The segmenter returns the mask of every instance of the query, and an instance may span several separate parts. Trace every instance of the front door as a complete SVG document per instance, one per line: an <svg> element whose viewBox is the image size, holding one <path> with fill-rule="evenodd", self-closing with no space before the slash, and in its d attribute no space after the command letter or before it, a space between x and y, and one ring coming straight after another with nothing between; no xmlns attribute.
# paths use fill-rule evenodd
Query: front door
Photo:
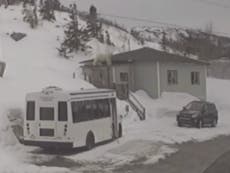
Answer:
<svg viewBox="0 0 230 173"><path fill-rule="evenodd" d="M117 97L122 100L127 100L129 96L129 88L128 83L119 83L121 84L116 84L116 89Z"/></svg>
<svg viewBox="0 0 230 173"><path fill-rule="evenodd" d="M69 127L68 126L68 109L67 102L65 101L59 101L57 107L57 118L56 133L56 137L60 138L65 137L67 136L68 130L71 128Z"/></svg>

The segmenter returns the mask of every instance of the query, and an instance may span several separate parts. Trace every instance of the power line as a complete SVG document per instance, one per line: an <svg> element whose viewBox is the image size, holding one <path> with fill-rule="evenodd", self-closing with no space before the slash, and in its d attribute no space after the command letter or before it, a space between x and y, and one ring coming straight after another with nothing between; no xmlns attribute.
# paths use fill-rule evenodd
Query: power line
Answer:
<svg viewBox="0 0 230 173"><path fill-rule="evenodd" d="M194 28L186 26L170 23L158 21L149 19L133 17L123 16L110 14L104 13L99 13L99 15L107 17L117 18L120 19L132 21L136 21L146 23L155 24L156 27L162 26L173 27L184 29L195 30L201 30L198 28ZM213 34L225 36L230 36L230 33L220 32L213 32ZM207 32L206 34L208 34ZM159 26L156 26L157 25Z"/></svg>

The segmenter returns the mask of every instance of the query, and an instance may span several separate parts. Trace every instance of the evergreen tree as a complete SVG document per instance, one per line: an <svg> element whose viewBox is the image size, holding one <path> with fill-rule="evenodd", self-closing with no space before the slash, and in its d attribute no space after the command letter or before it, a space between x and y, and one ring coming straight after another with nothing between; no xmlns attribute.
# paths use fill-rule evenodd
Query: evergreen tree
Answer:
<svg viewBox="0 0 230 173"><path fill-rule="evenodd" d="M65 38L62 44L60 49L58 49L60 54L61 55L67 58L68 58L68 53L71 53L75 51L80 51L78 50L84 51L88 48L85 44L85 42L89 41L89 36L88 38L86 30L79 28L78 23L77 8L75 4L72 6L70 18L71 20L69 24L67 25L67 29L65 32Z"/></svg>
<svg viewBox="0 0 230 173"><path fill-rule="evenodd" d="M111 40L110 35L108 31L105 32L106 36L106 40L105 41L107 45L114 46L114 45Z"/></svg>
<svg viewBox="0 0 230 173"><path fill-rule="evenodd" d="M59 0L53 0L53 9L56 10L60 10L61 8L61 4Z"/></svg>
<svg viewBox="0 0 230 173"><path fill-rule="evenodd" d="M89 10L89 13L87 23L87 29L86 29L88 33L89 36L95 38L97 38L100 42L104 42L104 40L102 34L102 23L98 22L97 15L97 11L96 7L92 5Z"/></svg>
<svg viewBox="0 0 230 173"><path fill-rule="evenodd" d="M40 1L40 7L41 5L40 10L40 14L42 17L42 19L50 21L56 20L54 12L54 5L53 0L46 0L44 1Z"/></svg>
<svg viewBox="0 0 230 173"><path fill-rule="evenodd" d="M24 8L23 9L23 16L24 14L23 21L24 21L28 23L29 23L31 28L35 28L38 24L37 9L36 4L32 5L33 4L23 4Z"/></svg>
<svg viewBox="0 0 230 173"><path fill-rule="evenodd" d="M166 33L167 32L163 31L162 34L161 44L162 50L167 51L167 45L166 47L167 42Z"/></svg>

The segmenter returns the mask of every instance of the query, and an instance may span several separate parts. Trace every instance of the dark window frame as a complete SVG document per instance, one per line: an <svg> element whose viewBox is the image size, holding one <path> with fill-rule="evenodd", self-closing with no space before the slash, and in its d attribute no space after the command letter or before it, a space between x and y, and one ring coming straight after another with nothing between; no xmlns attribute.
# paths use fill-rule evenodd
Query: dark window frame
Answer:
<svg viewBox="0 0 230 173"><path fill-rule="evenodd" d="M215 104L209 103L208 106L208 110L211 112L216 111L216 107Z"/></svg>
<svg viewBox="0 0 230 173"><path fill-rule="evenodd" d="M27 101L27 105L26 118L27 121L34 121L35 119L35 109L36 105L35 107L35 101ZM31 107L32 105L32 109L31 111ZM32 112L32 116L31 114Z"/></svg>
<svg viewBox="0 0 230 173"><path fill-rule="evenodd" d="M46 129L40 128L39 133L40 136L47 137L53 137L55 132L54 129Z"/></svg>
<svg viewBox="0 0 230 173"><path fill-rule="evenodd" d="M40 121L54 121L55 120L55 116L54 107L40 107L39 112L39 117ZM47 116L47 111L48 113L49 116ZM52 112L48 112L48 110L50 111Z"/></svg>
<svg viewBox="0 0 230 173"><path fill-rule="evenodd" d="M63 121L64 122L68 121L68 105L66 101L62 101L58 102L58 121Z"/></svg>
<svg viewBox="0 0 230 173"><path fill-rule="evenodd" d="M178 83L178 71L176 70L167 70L167 79L168 85L177 85Z"/></svg>
<svg viewBox="0 0 230 173"><path fill-rule="evenodd" d="M128 72L120 72L120 81L123 82L128 82L129 80L129 76Z"/></svg>
<svg viewBox="0 0 230 173"><path fill-rule="evenodd" d="M191 84L194 85L200 85L200 72L196 71L192 71L194 72L191 72Z"/></svg>

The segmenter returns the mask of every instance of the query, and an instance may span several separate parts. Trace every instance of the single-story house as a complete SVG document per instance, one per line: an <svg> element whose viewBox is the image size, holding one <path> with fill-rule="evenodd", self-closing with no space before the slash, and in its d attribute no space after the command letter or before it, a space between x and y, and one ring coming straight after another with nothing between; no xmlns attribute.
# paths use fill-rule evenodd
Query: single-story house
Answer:
<svg viewBox="0 0 230 173"><path fill-rule="evenodd" d="M116 54L111 57L111 64L107 65L106 63L97 65L93 63L93 59L81 62L83 74L85 79L99 88L110 88L119 89L116 91L122 91L126 94L130 90L134 92L138 90L143 90L147 92L152 98L159 98L163 92L181 92L188 93L201 99L204 100L206 99L206 87L207 67L208 63L207 62L189 58L178 55L168 53L150 48L145 47L139 49L117 54Z"/></svg>

